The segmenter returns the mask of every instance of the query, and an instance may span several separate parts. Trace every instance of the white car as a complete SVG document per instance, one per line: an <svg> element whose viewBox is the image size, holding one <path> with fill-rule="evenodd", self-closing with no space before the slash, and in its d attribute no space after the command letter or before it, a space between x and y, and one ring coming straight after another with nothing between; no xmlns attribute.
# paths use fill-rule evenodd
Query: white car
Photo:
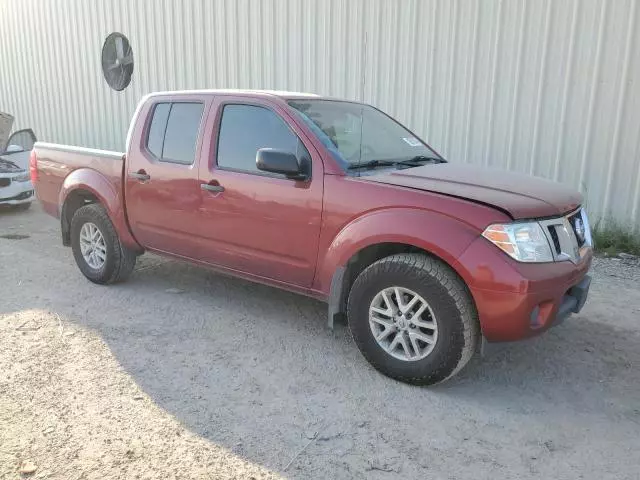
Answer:
<svg viewBox="0 0 640 480"><path fill-rule="evenodd" d="M31 182L29 168L29 159L33 146L36 141L36 137L31 129L27 129L18 131L11 135L7 143L7 147L0 155L0 206L7 205L26 210L30 205L34 197L34 190Z"/></svg>

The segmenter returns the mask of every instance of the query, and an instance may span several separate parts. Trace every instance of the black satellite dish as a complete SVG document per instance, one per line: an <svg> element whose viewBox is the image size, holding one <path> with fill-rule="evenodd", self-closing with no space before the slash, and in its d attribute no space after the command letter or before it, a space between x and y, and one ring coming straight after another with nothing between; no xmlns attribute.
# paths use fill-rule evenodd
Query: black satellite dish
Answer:
<svg viewBox="0 0 640 480"><path fill-rule="evenodd" d="M102 66L104 78L109 86L116 91L122 91L129 85L133 71L134 66L133 53L129 42L124 34L117 32L113 32L106 38L102 48Z"/></svg>

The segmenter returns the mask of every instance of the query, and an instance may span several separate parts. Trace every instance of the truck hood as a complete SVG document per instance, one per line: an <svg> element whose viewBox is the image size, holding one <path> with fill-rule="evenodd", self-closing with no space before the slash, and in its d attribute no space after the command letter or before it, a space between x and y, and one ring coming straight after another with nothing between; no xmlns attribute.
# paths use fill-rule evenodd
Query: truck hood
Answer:
<svg viewBox="0 0 640 480"><path fill-rule="evenodd" d="M461 164L441 163L412 168L377 173L361 178L365 180L438 193L489 205L507 213L514 219L534 218L558 216L577 208L582 202L582 194L555 182L536 177L500 170Z"/></svg>

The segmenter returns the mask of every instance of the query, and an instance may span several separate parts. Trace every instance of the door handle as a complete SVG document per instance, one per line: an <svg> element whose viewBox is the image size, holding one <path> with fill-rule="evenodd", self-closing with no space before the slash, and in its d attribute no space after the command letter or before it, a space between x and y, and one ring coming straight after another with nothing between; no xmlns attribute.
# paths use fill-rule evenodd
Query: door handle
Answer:
<svg viewBox="0 0 640 480"><path fill-rule="evenodd" d="M137 172L129 173L129 177L137 180L142 182L147 181L151 178L147 173L143 171L141 171Z"/></svg>
<svg viewBox="0 0 640 480"><path fill-rule="evenodd" d="M204 190L217 193L222 192L225 190L223 186L214 184L203 184L205 183L201 184L201 189Z"/></svg>

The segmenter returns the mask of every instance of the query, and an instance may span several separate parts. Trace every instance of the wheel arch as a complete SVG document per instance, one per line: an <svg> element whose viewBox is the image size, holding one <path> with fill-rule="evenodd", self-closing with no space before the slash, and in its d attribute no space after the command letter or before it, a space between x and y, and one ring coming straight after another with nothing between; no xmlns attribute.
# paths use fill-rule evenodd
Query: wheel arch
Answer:
<svg viewBox="0 0 640 480"><path fill-rule="evenodd" d="M328 305L328 324L332 328L334 320L346 314L346 303L350 289L358 275L368 266L385 257L399 253L420 253L436 258L448 266L462 281L468 287L467 272L459 268L457 259L478 235L471 227L455 219L436 212L410 209L392 209L376 212L349 224L337 235L327 251L318 278L319 289L327 291ZM380 234L381 229L388 233Z"/></svg>
<svg viewBox="0 0 640 480"><path fill-rule="evenodd" d="M103 203L99 197L92 191L84 188L76 188L68 192L62 204L60 217L62 238L62 242L64 246L70 246L71 242L70 227L73 216L78 209L85 205L95 203Z"/></svg>
<svg viewBox="0 0 640 480"><path fill-rule="evenodd" d="M131 234L125 217L123 199L121 193L106 177L92 169L83 168L76 170L66 177L59 194L60 215L62 238L63 245L70 246L70 227L73 216L78 209L86 204L99 203L104 207L119 236L122 244L140 253L144 250L136 241Z"/></svg>

